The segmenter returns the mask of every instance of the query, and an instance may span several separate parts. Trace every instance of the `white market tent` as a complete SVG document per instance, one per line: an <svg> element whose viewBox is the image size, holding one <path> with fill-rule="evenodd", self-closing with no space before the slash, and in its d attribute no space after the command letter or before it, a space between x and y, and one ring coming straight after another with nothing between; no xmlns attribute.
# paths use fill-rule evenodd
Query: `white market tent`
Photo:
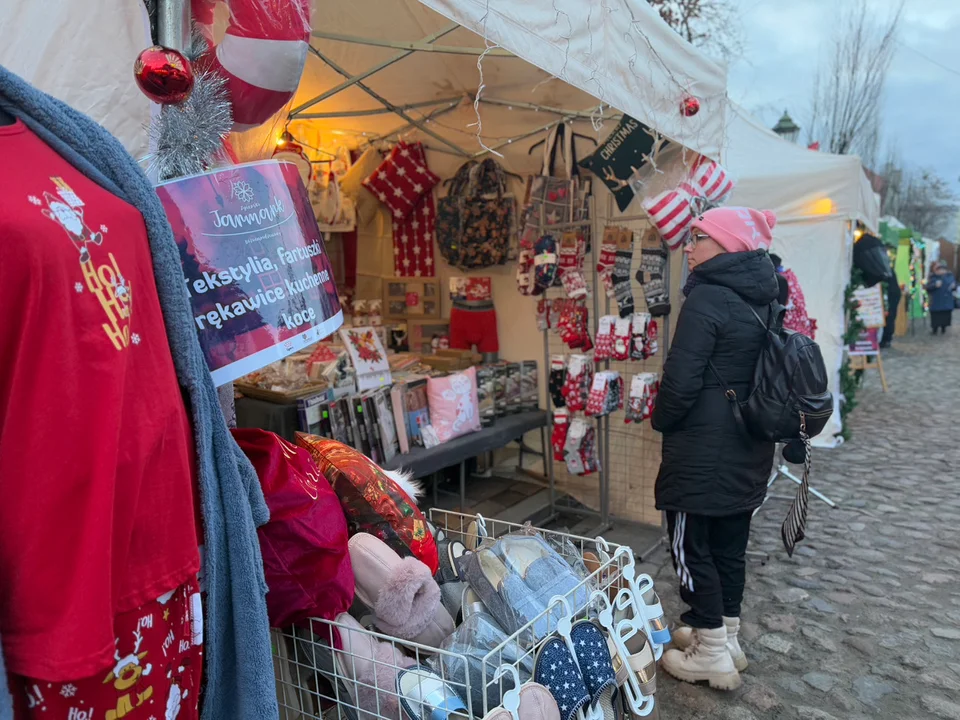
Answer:
<svg viewBox="0 0 960 720"><path fill-rule="evenodd" d="M569 123L574 131L600 141L613 131L620 113L627 113L685 148L717 159L725 143L726 71L681 40L643 0L315 0L311 49L300 86L288 110L294 116L290 129L298 140L315 148L357 147L411 135L426 145L431 169L448 178L462 162L484 151L477 138L477 112L484 144L503 154L504 167L519 174L539 172L543 155L527 150L559 122ZM49 0L42 4L0 0L0 63L94 118L116 135L137 158L145 155L150 106L133 82L131 68L139 52L150 44L140 3L109 0ZM653 502L653 480L659 460L659 442L647 422L614 439L611 504L621 517L660 523ZM512 266L488 270L498 302L501 357L543 360L543 337L536 327L535 299L517 295ZM610 211L610 197L594 178L598 209L594 230L601 230L607 216L638 231L646 226L637 200L628 211L629 221ZM244 159L271 154L282 124L239 137ZM386 238L360 235L358 267L390 248L388 221ZM577 495L592 506L597 480L585 477ZM681 103L692 96L698 98L701 110L692 118L681 114ZM593 151L593 143L579 139L576 149L581 158ZM660 352L643 370L658 371L664 354ZM442 264L438 271L442 284L455 272ZM560 477L561 485L577 486L571 478ZM227 19L221 7L220 28Z"/></svg>
<svg viewBox="0 0 960 720"><path fill-rule="evenodd" d="M831 388L836 395L839 388L839 372L843 357L842 337L845 329L844 294L851 273L853 242L851 223L860 219L872 233L878 230L878 201L857 157L814 152L780 138L735 104L729 103L726 130L726 143L720 159L738 182L729 203L773 210L778 216L773 249L796 274L804 292L809 315L818 321L817 340L832 375ZM836 411L817 444L829 445L842 428Z"/></svg>

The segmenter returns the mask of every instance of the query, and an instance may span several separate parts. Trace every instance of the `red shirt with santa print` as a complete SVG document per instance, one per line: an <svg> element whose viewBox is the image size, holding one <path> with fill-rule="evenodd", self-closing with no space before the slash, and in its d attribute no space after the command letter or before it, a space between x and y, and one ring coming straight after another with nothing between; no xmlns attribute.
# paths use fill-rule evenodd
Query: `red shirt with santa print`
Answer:
<svg viewBox="0 0 960 720"><path fill-rule="evenodd" d="M114 618L155 600L190 580L199 570L198 536L195 522L193 437L174 369L158 298L144 221L138 211L88 179L20 123L0 128L0 154L8 171L0 174L0 428L0 634L9 673L49 681L73 680L96 674L115 664L115 637Z"/></svg>

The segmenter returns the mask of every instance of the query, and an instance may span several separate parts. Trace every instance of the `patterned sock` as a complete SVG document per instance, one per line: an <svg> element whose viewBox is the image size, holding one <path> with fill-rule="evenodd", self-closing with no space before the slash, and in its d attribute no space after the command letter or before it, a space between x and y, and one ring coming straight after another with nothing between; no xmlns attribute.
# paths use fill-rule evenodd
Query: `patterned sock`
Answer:
<svg viewBox="0 0 960 720"><path fill-rule="evenodd" d="M663 275L665 268L668 252L663 242L655 230L651 229L646 232L641 241L641 264L636 276L643 287L649 313L655 317L667 315L672 311Z"/></svg>
<svg viewBox="0 0 960 720"><path fill-rule="evenodd" d="M619 313L622 318L628 317L634 313L634 302L631 287L631 278L630 273L633 255L633 234L625 230L620 236L621 241L618 246L612 278L615 298L619 309Z"/></svg>
<svg viewBox="0 0 960 720"><path fill-rule="evenodd" d="M565 376L565 360L564 356L554 356L551 361L548 385L552 400L555 407L560 408L565 407L566 402L562 392Z"/></svg>
<svg viewBox="0 0 960 720"><path fill-rule="evenodd" d="M630 356L630 348L632 340L631 331L631 317L622 318L617 318L614 328L614 344L613 357L615 360L622 361L628 360Z"/></svg>
<svg viewBox="0 0 960 720"><path fill-rule="evenodd" d="M559 262L559 270L563 287L568 298L575 299L587 296L587 286L582 270L582 257L579 251L576 235L564 236L561 246Z"/></svg>
<svg viewBox="0 0 960 720"><path fill-rule="evenodd" d="M612 276L616 259L617 244L617 240L619 233L619 228L612 226L607 226L604 231L597 268L598 275L609 298L615 298Z"/></svg>
<svg viewBox="0 0 960 720"><path fill-rule="evenodd" d="M605 400L608 389L608 377L606 373L597 373L594 377L585 407L585 415L594 417L604 415Z"/></svg>
<svg viewBox="0 0 960 720"><path fill-rule="evenodd" d="M570 429L565 440L564 451L564 457L567 467L568 473L575 475L583 475L586 471L584 464L584 459L581 453L581 449L587 429L584 422L581 418L575 418L570 423Z"/></svg>
<svg viewBox="0 0 960 720"><path fill-rule="evenodd" d="M613 335L614 323L617 316L603 316L600 319L596 336L596 347L594 357L596 361L613 359L613 346L614 340Z"/></svg>
<svg viewBox="0 0 960 720"><path fill-rule="evenodd" d="M553 429L551 437L551 442L554 460L560 462L564 462L564 449L569 429L569 412L564 408L559 408L554 412L553 419Z"/></svg>

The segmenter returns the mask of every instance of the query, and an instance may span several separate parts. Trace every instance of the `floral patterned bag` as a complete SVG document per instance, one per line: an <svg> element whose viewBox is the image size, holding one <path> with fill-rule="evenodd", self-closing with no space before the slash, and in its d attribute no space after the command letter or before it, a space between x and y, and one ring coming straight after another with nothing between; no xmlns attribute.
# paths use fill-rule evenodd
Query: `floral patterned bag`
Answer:
<svg viewBox="0 0 960 720"><path fill-rule="evenodd" d="M495 160L488 159L478 163L466 163L456 174L447 197L441 200L437 212L438 222L437 235L441 253L450 264L464 270L478 269L506 263L509 259L511 242L515 227L516 205L514 197L507 193L506 174Z"/></svg>

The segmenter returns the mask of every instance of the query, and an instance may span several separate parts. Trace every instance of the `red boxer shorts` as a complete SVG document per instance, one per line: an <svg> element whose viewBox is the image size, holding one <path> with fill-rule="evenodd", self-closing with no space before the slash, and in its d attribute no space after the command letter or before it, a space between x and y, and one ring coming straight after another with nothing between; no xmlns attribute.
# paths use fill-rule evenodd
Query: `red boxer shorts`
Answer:
<svg viewBox="0 0 960 720"><path fill-rule="evenodd" d="M499 348L496 313L491 304L488 308L468 308L455 306L451 308L450 327L450 349L472 350L475 345L478 353L499 353Z"/></svg>
<svg viewBox="0 0 960 720"><path fill-rule="evenodd" d="M116 664L91 677L67 682L51 682L15 676L10 678L17 720L166 720L197 720L202 671L203 627L200 590L197 580L193 579L171 593L115 618L116 646Z"/></svg>

